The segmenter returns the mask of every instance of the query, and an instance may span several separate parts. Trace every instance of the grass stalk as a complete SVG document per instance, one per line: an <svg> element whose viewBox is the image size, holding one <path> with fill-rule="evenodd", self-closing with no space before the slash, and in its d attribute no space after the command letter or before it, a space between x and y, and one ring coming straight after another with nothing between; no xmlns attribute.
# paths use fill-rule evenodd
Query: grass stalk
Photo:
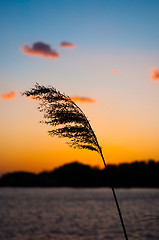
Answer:
<svg viewBox="0 0 159 240"><path fill-rule="evenodd" d="M122 215L122 214L119 204L116 193L114 187L111 186L111 188L115 202L117 209L120 220L122 227L124 235L126 240L128 240L128 236L126 230L126 229ZM100 153L105 167L106 170L107 168L107 167L103 154L101 149Z"/></svg>
<svg viewBox="0 0 159 240"><path fill-rule="evenodd" d="M58 91L53 87L49 87L41 86L37 83L34 88L29 91L25 91L22 95L26 96L39 101L39 106L38 108L40 112L44 112L44 117L45 121L41 122L51 126L52 126L52 130L48 131L51 136L65 137L69 140L68 144L74 148L85 149L98 152L102 159L105 167L107 170L107 166L103 155L102 150L99 144L96 136L86 116L79 106L68 96ZM124 235L126 240L128 240L128 238L122 215L120 208L115 191L114 187L111 187L118 212L123 230Z"/></svg>

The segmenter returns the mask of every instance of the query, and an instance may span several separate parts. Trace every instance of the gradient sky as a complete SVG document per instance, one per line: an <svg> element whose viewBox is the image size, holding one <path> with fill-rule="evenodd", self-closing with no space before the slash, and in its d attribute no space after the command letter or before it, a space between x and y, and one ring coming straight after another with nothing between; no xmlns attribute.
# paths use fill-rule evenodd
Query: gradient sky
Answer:
<svg viewBox="0 0 159 240"><path fill-rule="evenodd" d="M0 134L0 173L23 170L27 171L38 172L45 170L50 170L58 166L75 160L95 166L103 167L102 161L97 153L86 150L75 150L68 147L65 143L65 139L51 138L47 133L50 128L39 123L43 116L38 111L36 102L21 96L20 92L30 89L37 82L44 85L51 85L68 95L84 99L90 99L95 101L77 102L89 119L100 143L107 163L130 162L134 160L143 160L152 159L159 160L159 27L159 0L135 0L131 1L123 0L82 0L78 1L70 0L4 0L0 0L0 26L1 30L0 47L0 108L1 114L0 123L1 127Z"/></svg>

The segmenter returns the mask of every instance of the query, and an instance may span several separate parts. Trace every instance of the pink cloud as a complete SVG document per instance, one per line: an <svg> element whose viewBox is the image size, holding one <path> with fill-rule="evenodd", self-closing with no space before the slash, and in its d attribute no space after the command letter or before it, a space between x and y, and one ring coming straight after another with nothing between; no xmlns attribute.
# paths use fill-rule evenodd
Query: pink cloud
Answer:
<svg viewBox="0 0 159 240"><path fill-rule="evenodd" d="M8 93L3 93L1 94L1 98L5 100L9 100L15 98L17 94L15 93L17 92L12 91Z"/></svg>
<svg viewBox="0 0 159 240"><path fill-rule="evenodd" d="M64 41L65 42L61 42L60 47L61 48L72 48L77 46L73 43L68 42Z"/></svg>
<svg viewBox="0 0 159 240"><path fill-rule="evenodd" d="M119 71L119 70L114 69L113 68L112 73L117 74L121 73Z"/></svg>
<svg viewBox="0 0 159 240"><path fill-rule="evenodd" d="M84 97L73 96L71 97L72 101L76 102L89 103L94 103L97 101L93 100L95 99Z"/></svg>
<svg viewBox="0 0 159 240"><path fill-rule="evenodd" d="M59 57L59 55L55 50L50 47L51 46L42 42L35 42L37 43L33 43L31 47L30 47L27 45L22 46L21 48L22 52L25 52L23 53L35 56L40 56L42 57L55 59Z"/></svg>
<svg viewBox="0 0 159 240"><path fill-rule="evenodd" d="M159 80L159 69L155 69L155 68L151 70L151 79L154 80Z"/></svg>

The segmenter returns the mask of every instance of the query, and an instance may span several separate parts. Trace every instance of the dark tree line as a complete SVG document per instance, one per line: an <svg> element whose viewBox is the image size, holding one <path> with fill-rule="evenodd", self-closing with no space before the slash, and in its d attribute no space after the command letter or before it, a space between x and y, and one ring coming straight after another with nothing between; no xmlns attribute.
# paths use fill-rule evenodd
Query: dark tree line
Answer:
<svg viewBox="0 0 159 240"><path fill-rule="evenodd" d="M147 162L144 161L120 164L118 165L108 165L106 169L93 168L87 165L76 162L64 165L49 172L44 172L37 174L26 172L16 172L10 173L3 175L0 179L0 187L6 187L4 186L13 187L109 187L113 186L119 188L123 187L125 188L136 187L159 188L159 162L151 160Z"/></svg>

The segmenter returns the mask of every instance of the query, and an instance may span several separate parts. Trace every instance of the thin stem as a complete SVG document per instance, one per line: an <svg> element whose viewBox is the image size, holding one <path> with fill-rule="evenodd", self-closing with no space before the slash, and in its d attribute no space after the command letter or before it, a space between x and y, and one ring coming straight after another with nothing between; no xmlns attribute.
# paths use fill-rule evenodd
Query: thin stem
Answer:
<svg viewBox="0 0 159 240"><path fill-rule="evenodd" d="M114 187L111 187L113 194L113 195L116 205L118 213L121 223L124 235L126 240L128 240L128 237L125 226L122 215L118 201ZM89 125L91 130L94 136L97 146L99 150L100 155L101 155L105 168L107 169L107 167L102 151L100 146L99 145L96 135L95 135L93 130L90 124Z"/></svg>
<svg viewBox="0 0 159 240"><path fill-rule="evenodd" d="M111 187L115 201L118 212L120 219L124 234L126 240L128 240L128 238L125 226L121 212L119 204L117 198L115 191L116 190L112 187Z"/></svg>
<svg viewBox="0 0 159 240"><path fill-rule="evenodd" d="M113 194L113 195L116 205L118 212L122 227L124 235L126 240L128 240L128 237L125 226L122 215L119 204L117 198L114 187L111 187ZM105 168L107 167L107 166L105 161L103 155L101 148L100 147L100 152Z"/></svg>

